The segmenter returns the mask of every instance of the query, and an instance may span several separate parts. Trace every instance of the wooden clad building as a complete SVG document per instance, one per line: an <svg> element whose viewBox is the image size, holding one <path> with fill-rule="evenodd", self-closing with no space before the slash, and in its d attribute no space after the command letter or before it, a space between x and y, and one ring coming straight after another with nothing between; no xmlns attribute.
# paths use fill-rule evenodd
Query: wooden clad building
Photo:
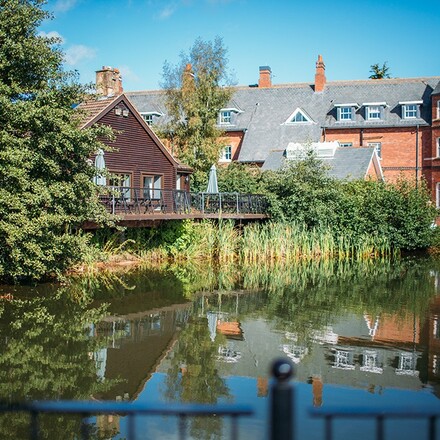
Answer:
<svg viewBox="0 0 440 440"><path fill-rule="evenodd" d="M95 124L101 124L109 126L114 130L115 140L103 140L110 148L103 156L108 175L105 179L105 184L111 186L119 186L133 188L149 188L153 190L165 190L163 194L171 194L171 190L178 189L189 191L189 177L192 169L180 163L174 158L139 114L126 95L122 94L118 96L104 97L82 103L78 107L84 114L82 128L89 127Z"/></svg>

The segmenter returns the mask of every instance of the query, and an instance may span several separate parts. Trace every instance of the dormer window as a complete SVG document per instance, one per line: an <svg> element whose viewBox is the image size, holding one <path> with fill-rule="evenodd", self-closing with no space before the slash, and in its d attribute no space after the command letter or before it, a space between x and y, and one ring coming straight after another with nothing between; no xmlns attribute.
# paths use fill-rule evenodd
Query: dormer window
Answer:
<svg viewBox="0 0 440 440"><path fill-rule="evenodd" d="M312 118L303 110L299 108L294 111L294 112L285 122L286 124L311 123L313 122Z"/></svg>
<svg viewBox="0 0 440 440"><path fill-rule="evenodd" d="M371 103L365 103L361 104L365 107L365 119L369 121L379 121L383 119L383 114L386 103L384 102L373 102Z"/></svg>
<svg viewBox="0 0 440 440"><path fill-rule="evenodd" d="M337 109L337 121L340 122L350 122L355 120L355 113L356 109L359 105L355 103L345 103L343 104L336 104L335 106Z"/></svg>
<svg viewBox="0 0 440 440"><path fill-rule="evenodd" d="M157 112L143 112L141 113L140 113L143 119L148 125L152 125L154 123L154 119L159 117L163 115L162 114Z"/></svg>
<svg viewBox="0 0 440 440"><path fill-rule="evenodd" d="M415 119L420 118L420 105L424 102L422 101L408 101L406 102L399 102L399 103L402 107L402 118L405 119Z"/></svg>
<svg viewBox="0 0 440 440"><path fill-rule="evenodd" d="M231 122L231 111L229 110L225 110L220 112L220 124L230 124Z"/></svg>
<svg viewBox="0 0 440 440"><path fill-rule="evenodd" d="M236 115L240 113L242 113L242 111L237 108L231 108L233 107L229 108L224 108L219 111L218 120L218 125L234 125L235 123Z"/></svg>

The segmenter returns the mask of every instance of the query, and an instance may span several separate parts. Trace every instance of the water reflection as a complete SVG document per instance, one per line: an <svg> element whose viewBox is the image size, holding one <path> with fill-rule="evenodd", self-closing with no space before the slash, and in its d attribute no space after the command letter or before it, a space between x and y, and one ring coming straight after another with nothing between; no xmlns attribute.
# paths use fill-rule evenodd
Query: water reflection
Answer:
<svg viewBox="0 0 440 440"><path fill-rule="evenodd" d="M303 423L300 428L311 438L320 438L320 428L304 414L307 407L349 402L376 405L393 401L438 404L440 369L440 329L439 262L431 259L412 258L393 262L311 262L298 266L238 267L232 264L225 267L164 266L159 270L150 268L119 274L111 273L79 278L72 286L29 298L29 292L4 286L0 290L12 292L14 300L0 302L1 323L0 336L3 346L0 359L0 388L3 398L10 401L41 398L98 399L154 402L249 403L255 406L258 415L242 431L243 438L265 438L267 421L268 368L272 358L287 355L297 366L296 379ZM194 420L190 429L192 438L222 438L225 427L220 418ZM125 437L124 417L97 417L96 438ZM149 438L171 436L177 427L160 422L138 420L139 427ZM26 438L23 419L18 415L12 424L5 416L0 419L0 437L5 438ZM58 432L54 423L43 425L47 438L74 438L79 420L69 419ZM313 434L307 431L313 423Z"/></svg>

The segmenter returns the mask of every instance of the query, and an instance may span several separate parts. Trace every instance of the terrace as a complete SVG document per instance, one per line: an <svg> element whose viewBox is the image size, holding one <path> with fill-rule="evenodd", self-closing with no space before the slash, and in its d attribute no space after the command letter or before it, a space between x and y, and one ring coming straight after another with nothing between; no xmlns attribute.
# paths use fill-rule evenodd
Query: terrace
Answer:
<svg viewBox="0 0 440 440"><path fill-rule="evenodd" d="M170 190L150 188L128 187L116 187L108 186L100 193L100 199L108 212L119 217L118 224L125 226L136 227L148 226L163 221L185 219L230 219L244 221L264 219L268 218L267 209L268 205L265 196L256 194L232 193L222 193L190 192L182 190ZM92 229L98 226L90 221L84 229Z"/></svg>

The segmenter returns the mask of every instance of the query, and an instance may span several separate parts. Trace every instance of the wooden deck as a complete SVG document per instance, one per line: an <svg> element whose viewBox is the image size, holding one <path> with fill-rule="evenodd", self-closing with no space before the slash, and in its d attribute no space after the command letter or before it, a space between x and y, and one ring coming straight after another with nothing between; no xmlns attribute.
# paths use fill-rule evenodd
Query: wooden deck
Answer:
<svg viewBox="0 0 440 440"><path fill-rule="evenodd" d="M214 194L202 193L193 193L177 190L147 190L136 188L111 188L111 193L105 194L100 198L109 213L113 214L118 226L133 227L155 227L166 221L190 219L194 220L213 219L217 220L224 219L236 220L240 222L247 222L261 220L269 218L267 212L267 203L264 196L251 194L229 193L218 193ZM89 230L100 228L96 222L90 221L83 225L83 229ZM153 199L152 195L158 196Z"/></svg>

